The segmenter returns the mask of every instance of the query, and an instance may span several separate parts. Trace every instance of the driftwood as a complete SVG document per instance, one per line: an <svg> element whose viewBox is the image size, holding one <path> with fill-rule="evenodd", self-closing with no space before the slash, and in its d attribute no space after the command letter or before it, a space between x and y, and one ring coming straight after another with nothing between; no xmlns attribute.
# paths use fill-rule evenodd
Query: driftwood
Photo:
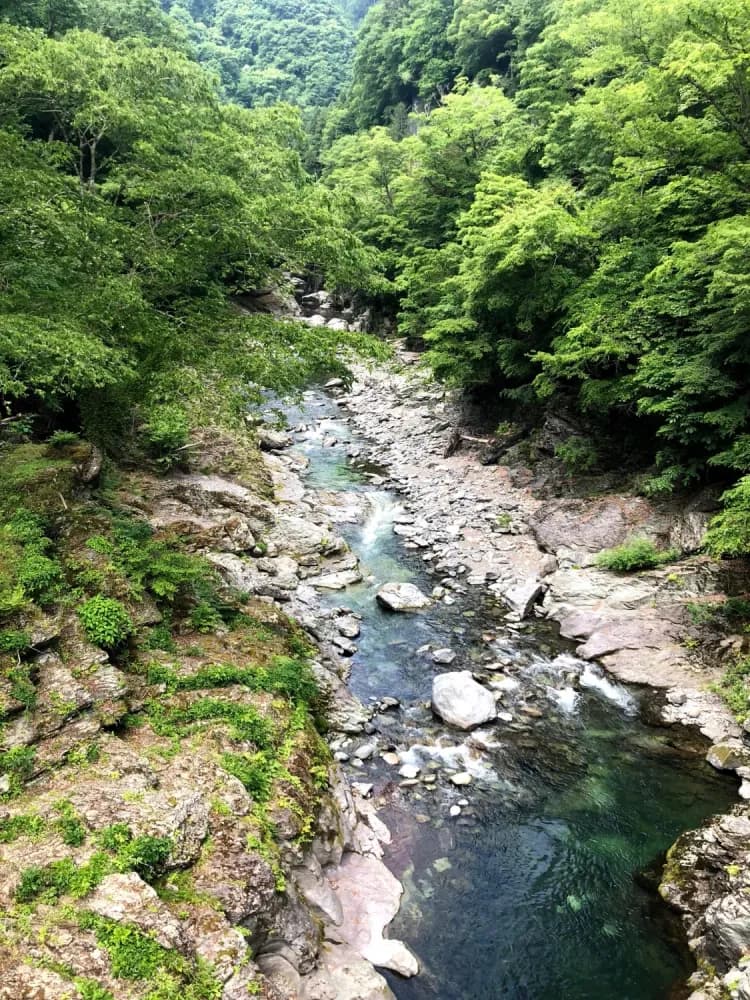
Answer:
<svg viewBox="0 0 750 1000"><path fill-rule="evenodd" d="M479 438L463 433L459 429L454 429L445 448L443 457L450 457L460 451L464 441L488 446L492 443L490 439Z"/></svg>

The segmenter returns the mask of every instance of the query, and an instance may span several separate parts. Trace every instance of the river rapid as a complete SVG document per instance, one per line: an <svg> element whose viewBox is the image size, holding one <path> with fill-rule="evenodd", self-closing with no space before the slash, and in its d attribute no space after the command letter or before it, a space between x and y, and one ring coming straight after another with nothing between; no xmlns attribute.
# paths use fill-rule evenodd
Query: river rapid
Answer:
<svg viewBox="0 0 750 1000"><path fill-rule="evenodd" d="M361 514L337 526L361 561L364 581L322 597L330 607L347 607L361 617L361 633L351 663L350 689L374 711L370 735L333 743L352 780L369 786L393 837L384 860L406 888L401 910L391 929L420 958L421 974L408 980L387 972L392 991L403 1000L659 1000L685 995L681 986L693 967L676 921L654 891L664 854L679 834L733 804L737 782L711 769L686 741L686 732L648 725L651 692L628 689L612 681L596 666L578 659L549 622L509 622L505 608L480 589L445 580L447 592L426 611L396 615L379 608L374 594L385 581L411 581L428 594L442 581L429 572L418 548L408 548L397 532L405 515L398 496L384 487L379 470L355 465L346 456L356 442L334 399L310 390L301 405L284 409L298 449L309 461L304 483L326 503L349 504ZM433 676L441 671L470 669L499 695L500 721L469 735L450 729L433 716L429 704ZM435 663L433 652L448 649L456 655L451 665ZM398 699L398 708L377 709L382 698ZM469 772L471 784L454 785L453 775ZM355 752L370 743L375 750L360 761ZM420 769L414 777L398 773L404 765Z"/></svg>

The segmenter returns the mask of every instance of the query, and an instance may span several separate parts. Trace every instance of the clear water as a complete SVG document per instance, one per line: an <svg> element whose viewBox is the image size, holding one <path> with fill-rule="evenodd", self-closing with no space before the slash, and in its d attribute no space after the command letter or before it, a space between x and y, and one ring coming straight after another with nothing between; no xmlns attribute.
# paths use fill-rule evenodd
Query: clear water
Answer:
<svg viewBox="0 0 750 1000"><path fill-rule="evenodd" d="M363 615L363 630L352 665L351 687L365 702L391 694L401 700L401 710L376 715L380 744L413 749L409 759L440 776L434 784L399 790L397 774L377 757L357 773L358 780L373 781L387 804L382 813L394 836L385 860L405 885L404 903L390 933L405 940L420 959L423 972L411 981L386 973L398 1000L663 1000L684 995L681 985L693 968L675 922L641 871L658 868L659 858L681 832L728 808L736 796L734 781L716 773L681 742L685 735L647 726L638 716L638 697L578 660L546 623L509 627L500 608L472 593L418 615L391 615L377 607L374 590L387 579L412 580L428 593L436 582L418 555L407 550L391 528L399 498L375 486L345 459L351 437L334 404L319 393L310 393L302 410L289 410L290 421L310 426L298 434L298 446L311 460L306 484L313 489L355 492L366 507L365 522L341 527L366 568L366 582L326 598L334 606L345 604ZM504 657L520 687L505 698L514 722L487 731L497 745L480 753L464 735L444 729L433 717L428 707L433 673L448 669L481 669L484 661ZM436 666L419 647L451 646L459 656L451 668ZM456 788L443 776L446 763L475 775L470 788ZM449 809L465 797L469 802L458 817L449 817Z"/></svg>

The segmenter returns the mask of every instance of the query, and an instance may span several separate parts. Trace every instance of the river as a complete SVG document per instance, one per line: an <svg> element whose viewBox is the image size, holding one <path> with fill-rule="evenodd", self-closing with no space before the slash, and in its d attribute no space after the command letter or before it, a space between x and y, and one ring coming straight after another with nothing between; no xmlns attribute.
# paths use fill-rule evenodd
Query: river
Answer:
<svg viewBox="0 0 750 1000"><path fill-rule="evenodd" d="M654 866L679 834L734 803L737 783L713 770L685 742L685 734L646 724L641 706L654 696L615 685L596 667L579 660L548 622L509 623L504 609L476 588L458 588L425 612L397 616L379 608L373 595L386 580L410 580L429 594L437 583L417 549L408 549L393 527L402 509L397 495L373 482L373 472L346 460L353 438L334 401L312 390L301 405L285 411L291 427L297 425L296 446L310 461L304 480L309 491L355 494L368 512L362 521L338 527L364 565L365 582L324 597L330 605L349 607L362 617L362 633L352 662L350 687L366 704L391 695L401 707L374 715L375 736L348 741L345 750L375 738L379 751L357 768L348 764L353 780L373 783L393 839L384 859L405 887L404 903L391 931L418 955L422 972L410 981L386 974L398 1000L662 1000L678 997L693 966L676 922L655 892ZM473 736L451 730L434 719L428 703L435 672L469 668L487 683L504 688L500 705L507 719ZM397 768L384 762L379 753L390 750L421 768L417 778L403 785ZM450 667L433 663L433 650L451 648L457 655ZM456 788L449 778L458 771L470 771L472 784Z"/></svg>

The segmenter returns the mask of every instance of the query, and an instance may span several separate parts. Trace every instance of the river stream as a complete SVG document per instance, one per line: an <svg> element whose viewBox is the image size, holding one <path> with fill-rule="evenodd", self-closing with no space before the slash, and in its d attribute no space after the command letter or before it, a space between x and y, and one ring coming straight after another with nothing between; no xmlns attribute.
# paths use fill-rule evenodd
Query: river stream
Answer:
<svg viewBox="0 0 750 1000"><path fill-rule="evenodd" d="M330 606L348 606L362 617L362 632L352 663L350 687L367 704L391 695L401 706L375 715L376 735L347 742L349 751L374 738L379 750L358 769L348 764L353 780L371 783L386 803L380 814L394 835L384 860L405 886L404 904L390 931L408 944L421 961L421 974L410 980L386 973L398 1000L664 1000L679 997L692 964L675 921L655 892L654 865L680 833L733 804L737 785L687 749L681 734L645 724L640 701L654 696L629 690L609 680L600 669L579 659L548 622L509 623L505 609L473 587L448 592L450 605L437 600L427 612L394 615L378 608L374 593L385 581L409 579L429 594L440 579L430 573L419 550L409 549L393 529L401 510L399 498L346 458L353 438L334 401L314 390L285 414L309 463L305 485L321 495L353 493L367 512L363 520L338 527L362 562L365 582L323 597ZM499 706L507 718L474 736L449 729L434 718L429 706L432 678L438 671L467 669L505 689ZM381 760L383 750L398 750L402 762L420 766L418 778L402 787L397 768ZM431 653L449 647L457 656L449 667L434 663ZM470 786L454 787L450 774L467 771L473 776Z"/></svg>

